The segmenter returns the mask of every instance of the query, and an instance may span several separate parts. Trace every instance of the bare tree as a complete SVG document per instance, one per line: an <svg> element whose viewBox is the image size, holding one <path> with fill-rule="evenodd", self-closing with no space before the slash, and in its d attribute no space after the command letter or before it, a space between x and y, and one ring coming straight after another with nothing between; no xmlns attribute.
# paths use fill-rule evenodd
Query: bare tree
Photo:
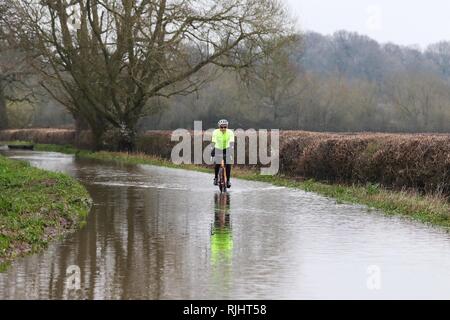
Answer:
<svg viewBox="0 0 450 320"><path fill-rule="evenodd" d="M102 135L108 127L112 126L120 131L120 149L133 149L136 124L140 118L152 112L152 106L147 102L158 96L168 97L178 94L187 94L196 90L213 76L207 73L205 66L210 65L238 69L247 67L278 46L281 41L292 32L292 24L286 16L283 6L276 0L113 0L21 0L13 3L20 22L15 27L15 32L28 42L29 46L40 54L39 63L35 65L45 74L46 78L42 85L75 116L87 121L94 134L97 147L101 144Z"/></svg>
<svg viewBox="0 0 450 320"><path fill-rule="evenodd" d="M0 61L0 130L8 128L8 121L6 109L5 84L5 79L9 76L7 76L3 61ZM3 57L3 52L6 46L4 26L3 24L0 24L0 56ZM0 4L0 16L2 16L6 13L7 9L3 0Z"/></svg>
<svg viewBox="0 0 450 320"><path fill-rule="evenodd" d="M428 58L437 66L439 70L446 79L450 78L450 41L443 41L436 43L429 46L425 53Z"/></svg>
<svg viewBox="0 0 450 320"><path fill-rule="evenodd" d="M5 19L0 19L0 130L8 128L9 124L6 107L8 101L15 102L31 101L34 94L27 82L31 75L27 62L27 56L20 50L17 42L8 30ZM10 15L11 4L6 1L0 1L0 17L4 17Z"/></svg>
<svg viewBox="0 0 450 320"><path fill-rule="evenodd" d="M390 80L387 94L393 106L402 118L403 122L407 124L406 130L411 131L429 131L442 130L443 126L439 124L439 118L445 117L449 110L449 85L436 75L431 73L406 73L397 75Z"/></svg>
<svg viewBox="0 0 450 320"><path fill-rule="evenodd" d="M285 46L282 50L278 50L269 56L264 57L255 67L250 78L249 88L255 93L254 100L258 101L259 106L266 114L266 118L272 126L280 125L280 120L287 117L291 119L289 108L293 108L289 101L293 101L302 91L298 86L294 85L297 79L300 75L300 66L294 63L290 55L294 47L299 49L300 37L292 37L291 45Z"/></svg>
<svg viewBox="0 0 450 320"><path fill-rule="evenodd" d="M0 43L0 130L8 128L9 124L7 112L7 102L32 102L34 99L34 92L30 87L26 80L30 78L28 72L26 65L24 56L19 54L17 51L3 47Z"/></svg>

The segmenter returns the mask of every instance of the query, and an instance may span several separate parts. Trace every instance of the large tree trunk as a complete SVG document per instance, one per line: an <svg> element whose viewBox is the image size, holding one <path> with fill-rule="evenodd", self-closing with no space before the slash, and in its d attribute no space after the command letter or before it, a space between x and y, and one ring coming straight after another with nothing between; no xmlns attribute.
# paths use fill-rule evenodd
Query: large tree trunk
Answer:
<svg viewBox="0 0 450 320"><path fill-rule="evenodd" d="M77 114L75 114L73 115L75 122L75 129L78 135L81 131L88 130L89 130L89 123L81 116Z"/></svg>
<svg viewBox="0 0 450 320"><path fill-rule="evenodd" d="M89 131L90 129L89 123L80 115L75 113L72 113L75 123L75 139L74 143L76 147L83 148L92 147L92 141L87 141L87 139L88 135L84 134L84 135L81 133Z"/></svg>
<svg viewBox="0 0 450 320"><path fill-rule="evenodd" d="M119 151L131 153L135 150L136 142L136 124L130 124L121 128L120 127L119 134L118 149Z"/></svg>
<svg viewBox="0 0 450 320"><path fill-rule="evenodd" d="M7 129L9 125L6 109L6 100L4 95L3 90L0 85L0 130L2 130Z"/></svg>
<svg viewBox="0 0 450 320"><path fill-rule="evenodd" d="M92 136L93 141L92 139L93 144L92 147L94 151L97 151L105 149L105 144L104 137L105 139L105 134L107 131L107 127L102 119L98 118L97 119L90 121L89 122L90 132L91 130Z"/></svg>
<svg viewBox="0 0 450 320"><path fill-rule="evenodd" d="M72 113L75 123L75 146L82 148L89 148L98 151L104 149L104 136L106 129L104 122L98 116L97 119L92 118L87 119L79 113Z"/></svg>
<svg viewBox="0 0 450 320"><path fill-rule="evenodd" d="M103 136L104 132L102 131L92 129L91 131L92 133L93 143L92 147L93 151L99 151L103 149L104 147Z"/></svg>

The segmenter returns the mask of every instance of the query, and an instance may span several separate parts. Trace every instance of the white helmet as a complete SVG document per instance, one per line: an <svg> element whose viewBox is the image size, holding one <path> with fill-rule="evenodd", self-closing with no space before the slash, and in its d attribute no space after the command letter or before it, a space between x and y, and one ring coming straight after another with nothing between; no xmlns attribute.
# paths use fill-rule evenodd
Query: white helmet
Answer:
<svg viewBox="0 0 450 320"><path fill-rule="evenodd" d="M223 125L229 126L228 125L228 121L225 119L221 119L220 121L219 119L218 125L219 127Z"/></svg>

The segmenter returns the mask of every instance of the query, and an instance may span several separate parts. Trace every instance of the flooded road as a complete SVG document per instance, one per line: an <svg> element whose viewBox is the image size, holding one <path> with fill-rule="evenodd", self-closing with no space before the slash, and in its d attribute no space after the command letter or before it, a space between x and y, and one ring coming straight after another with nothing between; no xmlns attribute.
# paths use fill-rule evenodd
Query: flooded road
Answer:
<svg viewBox="0 0 450 320"><path fill-rule="evenodd" d="M26 151L2 152L8 156L28 161L36 167L67 173L78 179L85 185L94 201L86 226L58 243L53 244L43 253L16 260L6 272L0 274L0 299L293 299L343 299L352 298L371 299L450 298L450 236L441 230L397 217L388 217L364 207L337 203L333 200L310 193L263 183L234 180L229 194L220 196L213 185L211 174L150 166L105 164L90 160L75 159L70 155ZM79 290L72 289L70 270L80 270Z"/></svg>

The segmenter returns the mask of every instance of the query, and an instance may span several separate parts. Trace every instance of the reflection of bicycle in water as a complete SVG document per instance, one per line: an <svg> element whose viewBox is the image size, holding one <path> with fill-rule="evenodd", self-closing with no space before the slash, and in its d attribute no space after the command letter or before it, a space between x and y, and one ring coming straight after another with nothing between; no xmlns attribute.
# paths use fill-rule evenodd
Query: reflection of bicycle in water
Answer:
<svg viewBox="0 0 450 320"><path fill-rule="evenodd" d="M226 161L222 160L221 163L218 174L218 183L220 191L221 192L226 192L227 190L227 185L228 183L226 171L225 162Z"/></svg>
<svg viewBox="0 0 450 320"><path fill-rule="evenodd" d="M212 269L212 273L214 284L223 289L227 287L231 284L231 272L233 249L233 241L230 214L230 193L214 193L214 219L211 225L211 251L210 260Z"/></svg>
<svg viewBox="0 0 450 320"><path fill-rule="evenodd" d="M229 208L230 210L230 194L226 193L215 193L214 196L214 221L211 228L211 256L213 261L219 259L231 259L232 250L233 246L233 242L231 226Z"/></svg>

